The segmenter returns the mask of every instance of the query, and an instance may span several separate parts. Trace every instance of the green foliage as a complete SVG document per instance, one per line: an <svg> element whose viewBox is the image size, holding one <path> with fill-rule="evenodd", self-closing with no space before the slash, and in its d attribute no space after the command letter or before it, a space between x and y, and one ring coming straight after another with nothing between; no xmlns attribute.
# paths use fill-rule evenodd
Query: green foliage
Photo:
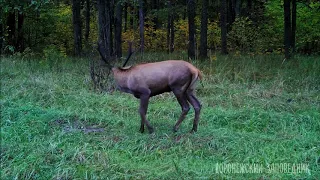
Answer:
<svg viewBox="0 0 320 180"><path fill-rule="evenodd" d="M299 17L297 20L297 47L298 51L302 51L308 46L308 43L312 44L311 47L307 47L311 49L311 53L312 52L320 53L320 40L319 42L320 36L320 14L319 10L320 6L320 2L311 2L308 6L299 3L297 9L297 17Z"/></svg>
<svg viewBox="0 0 320 180"><path fill-rule="evenodd" d="M13 58L18 59L24 61L29 61L36 58L37 54L33 52L30 48L26 48L22 53L18 52L14 53Z"/></svg>
<svg viewBox="0 0 320 180"><path fill-rule="evenodd" d="M154 23L150 20L146 21L145 34L145 46L148 51L156 52L167 51L168 47L167 46L167 30L162 28L156 29L153 28ZM176 51L183 51L187 49L188 41L187 42L188 36L188 25L187 20L182 20L182 19L174 22L175 36L174 43L174 47ZM217 22L208 22L208 46L211 48L216 49L220 42L220 29ZM128 41L139 42L140 38L138 29L134 30L130 29L124 32L122 37L124 41ZM197 29L198 35L200 31L200 21L197 17L196 23ZM126 43L123 46L123 50L127 50L128 47ZM197 44L200 44L200 36L197 36Z"/></svg>
<svg viewBox="0 0 320 180"><path fill-rule="evenodd" d="M186 20L181 19L176 22L175 23L175 49L180 48L185 51L187 50L188 44L188 32L189 32L187 20Z"/></svg>
<svg viewBox="0 0 320 180"><path fill-rule="evenodd" d="M320 3L316 1L308 3L309 2L297 2L297 18L296 39L296 43L297 51L304 53L309 53L303 51L309 51L315 53L320 53L320 45L319 41L320 37L320 15L319 11ZM261 28L265 38L262 39L270 46L267 48L271 48L275 49L279 47L283 47L283 36L284 30L283 15L284 17L283 10L282 1L268 1L266 4L266 11L265 16L267 20Z"/></svg>
<svg viewBox="0 0 320 180"><path fill-rule="evenodd" d="M4 51L7 51L13 54L15 51L15 47L11 45L7 45L4 49Z"/></svg>
<svg viewBox="0 0 320 180"><path fill-rule="evenodd" d="M203 81L204 87L197 87L197 94L203 105L198 132L194 134L187 133L192 126L193 114L191 110L178 133L171 132L172 127L182 111L173 94L164 94L151 99L147 115L157 132L153 135L138 133L140 118L137 113L138 101L130 95L118 92L96 94L91 90L88 63L79 59L72 61L58 55L61 72L46 68L49 62L45 61L41 64L36 60L26 61L10 58L1 58L1 94L0 98L1 114L1 179L178 179L182 177L186 179L316 179L320 176L319 165L320 99L319 95L320 75L320 62L317 57L295 56L296 60L281 64L283 58L277 55L261 56L218 56L216 61L201 63L197 61L193 62L202 70L204 77ZM268 165L274 163L305 163L310 171L298 173L269 172L243 174L216 173L216 163L239 163ZM181 53L167 55L159 53L145 54L143 60L148 61L181 58ZM45 52L47 58L54 58L59 51L48 48Z"/></svg>
<svg viewBox="0 0 320 180"><path fill-rule="evenodd" d="M49 5L51 1L49 0L34 0L30 1L8 0L0 0L0 9L1 7L0 16L0 24L3 26L0 26L1 29L0 32L4 32L0 36L3 36L3 43L2 45L5 52L12 54L16 52L17 50L14 44L15 42L8 42L11 41L15 41L18 39L13 39L13 37L9 37L8 29L7 24L7 19L10 13L14 13L17 19L18 14L23 15L22 32L12 32L16 37L20 33L25 35L21 37L25 40L28 40L28 42L23 43L30 48L33 48L33 43L36 44L42 42L38 40L39 36L34 36L34 32L39 35L39 32L32 31L41 25L37 23L39 23L37 15L40 12L46 9ZM16 27L18 23L16 19Z"/></svg>
<svg viewBox="0 0 320 180"><path fill-rule="evenodd" d="M25 13L27 13L31 11L35 11L40 9L45 5L51 2L49 1L51 0L35 0L29 1L11 0L0 0L0 3L3 9L3 13L14 12L12 11L17 11Z"/></svg>
<svg viewBox="0 0 320 180"><path fill-rule="evenodd" d="M214 49L216 50L219 45L220 47L221 39L221 30L217 21L209 21L208 24L208 46L210 49ZM200 42L200 39L199 40Z"/></svg>
<svg viewBox="0 0 320 180"><path fill-rule="evenodd" d="M283 8L280 3L281 2L272 2L268 1L266 5L266 11L265 15L267 20L265 25L262 25L263 28L262 28L264 36L263 40L264 40L266 44L270 44L268 48L273 49L280 47L281 47L282 49L284 40L283 39L284 30L283 13Z"/></svg>
<svg viewBox="0 0 320 180"><path fill-rule="evenodd" d="M66 54L65 54L57 49L56 46L49 46L43 50L44 57L46 62L40 62L48 65L51 70L55 70L60 71L61 66L61 62L66 58Z"/></svg>
<svg viewBox="0 0 320 180"><path fill-rule="evenodd" d="M145 28L145 45L147 50L157 52L165 51L168 49L167 44L167 31L163 29L156 29L156 30L150 26L149 26Z"/></svg>
<svg viewBox="0 0 320 180"><path fill-rule="evenodd" d="M73 51L73 43L74 43L73 39L71 11L70 6L65 5L61 4L61 5L53 7L49 7L41 12L38 22L31 21L30 25L32 29L33 35L38 37L34 37L39 43L35 44L34 50L38 51L41 50L41 51L45 48L49 46L57 46L55 47L64 54L71 54ZM30 26L26 25L26 26L27 29Z"/></svg>
<svg viewBox="0 0 320 180"><path fill-rule="evenodd" d="M253 22L247 17L236 18L235 22L232 25L231 30L228 34L228 46L230 51L235 50L245 52L249 52L247 51L254 52L261 51L263 48L261 42L261 31L259 27L253 24Z"/></svg>
<svg viewBox="0 0 320 180"><path fill-rule="evenodd" d="M47 0L17 1L18 0L0 0L1 8L0 17L0 23L3 24L3 35L4 43L2 47L5 51L11 54L15 53L17 50L13 42L9 43L10 39L6 22L8 15L13 12L17 13L24 14L23 33L24 46L29 47L28 51L34 52L34 54L42 53L45 48L52 45L64 54L69 55L73 53L73 46L72 10L70 3L57 1ZM260 1L253 4L252 9L247 18L245 13L241 13L240 18L237 18L233 24L229 24L230 30L228 34L228 48L232 51L243 51L257 53L272 50L270 51L282 52L283 46L283 36L284 32L283 21L283 1L267 1L263 3ZM309 54L320 52L320 15L319 11L320 3L315 0L310 1L297 1L297 22L296 45L298 52ZM167 29L168 8L166 2L159 1L157 9L151 9L151 3L145 3L145 43L147 51L167 51ZM177 1L173 3L173 9L175 20L175 50L180 51L186 51L188 44L188 21L184 18L186 7L184 2ZM218 14L219 2L209 2L212 11L209 12L208 37L208 47L212 50L216 50L220 48L220 31ZM133 19L133 27L127 22L129 29L123 33L123 41L134 41L137 45L139 42L139 34L137 12L138 14L138 1L128 1L128 20ZM96 8L92 5L91 9L90 34L88 42L83 41L84 49L92 49L92 45L96 44L98 37L98 29ZM197 48L199 48L200 28L201 1L197 2L196 30ZM244 2L242 7L244 12L248 11L246 2ZM127 51L127 43L123 43L123 49ZM158 28L154 29L156 19ZM85 29L84 22L82 28ZM121 4L126 1L120 1Z"/></svg>
<svg viewBox="0 0 320 180"><path fill-rule="evenodd" d="M69 55L73 53L73 43L72 12L70 4L60 3L53 1L41 0L43 1L33 1L29 2L25 1L16 4L10 1L5 1L4 12L1 16L1 22L6 19L8 13L15 10L20 13L24 13L23 33L24 35L25 44L31 51L39 53L49 46L55 46L61 53ZM91 33L89 37L89 44L92 42L96 42L97 36L97 22L96 16L91 16L90 27L91 29ZM6 46L7 50L13 53L15 52L14 46ZM7 40L8 33L5 30L5 40ZM92 10L92 14L94 14L94 10Z"/></svg>

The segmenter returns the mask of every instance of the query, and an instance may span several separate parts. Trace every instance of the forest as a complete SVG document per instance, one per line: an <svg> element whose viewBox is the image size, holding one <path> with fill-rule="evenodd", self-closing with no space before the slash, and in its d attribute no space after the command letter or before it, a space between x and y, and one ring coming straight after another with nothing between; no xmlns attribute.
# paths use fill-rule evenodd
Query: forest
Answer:
<svg viewBox="0 0 320 180"><path fill-rule="evenodd" d="M2 0L1 5L3 10L1 14L0 31L1 40L0 44L1 54L9 54L18 53L43 55L49 51L53 51L64 56L82 56L88 51L92 50L99 40L104 42L110 56L122 57L122 52L127 49L127 42L132 41L141 51L154 52L161 52L186 51L189 58L205 58L217 52L225 54L229 52L254 53L258 54L287 52L288 56L292 53L309 54L319 54L320 27L319 2L315 0L295 1L237 0L212 1L208 0L198 1L193 0L183 1L166 1L152 0L148 1L138 0L116 0L104 1L76 0L68 1L54 0L24 1Z"/></svg>
<svg viewBox="0 0 320 180"><path fill-rule="evenodd" d="M0 179L185 179L319 179L320 172L320 2L316 0L184 0L38 0L0 0L0 75L1 79L0 109L1 131L0 152L1 168ZM145 117L149 120L153 128L153 133L141 132L142 115L139 100L130 94L117 90L116 74L111 73L110 67L127 65L123 72L129 72L140 64L161 62L166 60L183 60L195 66L201 76L193 93L189 98L190 111L183 115L185 110L175 93L164 93L150 98ZM198 112L199 120L197 132L191 131ZM182 116L186 117L178 130L174 125ZM143 77L137 84L155 76L151 73L148 77ZM165 74L176 73L167 70ZM192 108L196 102L199 108Z"/></svg>

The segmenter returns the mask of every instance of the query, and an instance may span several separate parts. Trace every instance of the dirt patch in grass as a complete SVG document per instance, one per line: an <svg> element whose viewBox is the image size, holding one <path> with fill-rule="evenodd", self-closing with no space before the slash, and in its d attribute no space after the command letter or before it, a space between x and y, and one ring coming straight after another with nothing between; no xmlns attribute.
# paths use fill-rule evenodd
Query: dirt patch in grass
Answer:
<svg viewBox="0 0 320 180"><path fill-rule="evenodd" d="M59 118L49 123L50 126L56 126L61 127L63 132L66 133L72 133L81 131L82 132L86 134L89 133L97 133L104 132L105 130L105 128L101 127L98 125L87 125L86 122L82 121L78 119L72 120L72 121L64 119Z"/></svg>

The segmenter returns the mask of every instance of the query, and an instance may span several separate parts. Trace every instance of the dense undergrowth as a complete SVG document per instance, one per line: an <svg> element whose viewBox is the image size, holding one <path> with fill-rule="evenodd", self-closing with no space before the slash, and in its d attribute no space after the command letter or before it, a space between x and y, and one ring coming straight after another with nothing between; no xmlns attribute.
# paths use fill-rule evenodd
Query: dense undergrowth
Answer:
<svg viewBox="0 0 320 180"><path fill-rule="evenodd" d="M10 57L1 59L1 179L146 179L230 179L317 179L320 175L320 64L319 57L297 57L293 60L284 62L279 55L249 56L217 56L215 61L193 61L195 65L201 69L204 75L203 86L198 85L197 94L203 105L198 132L194 134L188 133L192 126L193 113L191 110L177 133L170 131L180 114L180 108L173 95L168 93L151 98L147 116L157 132L153 135L138 133L140 118L138 114L138 101L132 96L118 91L101 93L93 90L90 78L88 61L81 59L56 59L50 62L40 59L21 59ZM262 171L241 173L227 171L221 167L229 164L248 166L256 165L263 167ZM140 58L147 62L169 59L184 59L183 55L145 54ZM288 172L280 168L282 164L293 165L306 165L307 169ZM132 64L139 63L136 59Z"/></svg>

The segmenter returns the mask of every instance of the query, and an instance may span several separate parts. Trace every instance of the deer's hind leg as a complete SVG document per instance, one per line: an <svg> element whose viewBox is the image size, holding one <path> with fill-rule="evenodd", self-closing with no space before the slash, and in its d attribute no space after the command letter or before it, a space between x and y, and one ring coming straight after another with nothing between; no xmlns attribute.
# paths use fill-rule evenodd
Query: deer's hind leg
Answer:
<svg viewBox="0 0 320 180"><path fill-rule="evenodd" d="M202 106L200 102L196 97L194 94L194 90L189 89L188 91L187 89L187 99L193 107L195 112L195 116L193 124L193 128L192 128L191 132L196 132L198 127L199 119L200 115L201 107Z"/></svg>
<svg viewBox="0 0 320 180"><path fill-rule="evenodd" d="M175 133L178 129L180 125L185 118L187 114L190 109L190 108L187 98L187 93L186 95L185 91L179 90L174 90L173 92L177 99L182 109L182 112L180 116L173 129L173 130Z"/></svg>

